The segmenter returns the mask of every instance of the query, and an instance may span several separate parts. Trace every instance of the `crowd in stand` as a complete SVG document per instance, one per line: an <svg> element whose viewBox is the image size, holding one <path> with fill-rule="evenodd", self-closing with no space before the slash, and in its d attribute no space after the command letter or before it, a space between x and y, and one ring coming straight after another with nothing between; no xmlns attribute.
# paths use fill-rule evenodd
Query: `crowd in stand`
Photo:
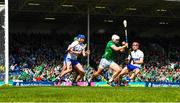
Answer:
<svg viewBox="0 0 180 103"><path fill-rule="evenodd" d="M11 34L10 39L10 75L11 79L15 80L32 81L56 81L56 78L61 70L62 66L63 58L67 47L69 43L73 41L73 38L77 35L73 34L34 34L28 34L19 33L15 34ZM179 37L171 38L164 38L162 37L157 39L151 38L141 38L141 49L144 51L145 57L145 62L141 68L141 72L135 80L136 81L165 82L180 82L180 49L178 44L180 39ZM85 76L82 81L86 81L97 67L104 51L103 51L105 47L105 43L103 39L97 43L92 39L90 46L91 53L90 58L90 67L86 65L86 58L81 58L85 68L86 72ZM125 57L125 53L119 55L117 60L120 65L123 66L123 62ZM66 81L72 81L73 75L71 75ZM111 76L111 72L109 70L109 74L103 74L106 76ZM104 80L104 77L99 79ZM109 38L111 35L109 33Z"/></svg>
<svg viewBox="0 0 180 103"><path fill-rule="evenodd" d="M180 52L179 43L179 39L178 37L175 37L171 38L160 38L156 41L153 41L149 42L149 46L148 44L145 51L145 61L144 65L142 69L142 74L140 79L139 77L139 80L144 81L162 82L180 82Z"/></svg>

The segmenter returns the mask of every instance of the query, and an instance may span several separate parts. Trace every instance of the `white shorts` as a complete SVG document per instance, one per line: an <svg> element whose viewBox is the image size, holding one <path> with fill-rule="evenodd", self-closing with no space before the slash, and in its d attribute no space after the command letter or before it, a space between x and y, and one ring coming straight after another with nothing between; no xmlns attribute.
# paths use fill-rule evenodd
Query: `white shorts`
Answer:
<svg viewBox="0 0 180 103"><path fill-rule="evenodd" d="M113 62L115 61L104 59L106 58L102 58L99 65L99 68L106 69L104 68L109 68L110 65L116 62Z"/></svg>

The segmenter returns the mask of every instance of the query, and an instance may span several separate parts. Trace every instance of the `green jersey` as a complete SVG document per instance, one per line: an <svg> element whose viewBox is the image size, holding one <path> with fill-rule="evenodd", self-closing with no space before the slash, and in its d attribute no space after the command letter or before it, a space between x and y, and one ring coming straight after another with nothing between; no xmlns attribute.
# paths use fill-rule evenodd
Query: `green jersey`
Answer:
<svg viewBox="0 0 180 103"><path fill-rule="evenodd" d="M40 65L35 67L36 70L38 71L42 71L44 69L45 65L46 64L42 64Z"/></svg>
<svg viewBox="0 0 180 103"><path fill-rule="evenodd" d="M111 46L116 45L112 40L108 42L106 48L105 47L105 52L103 56L102 57L108 60L114 60L117 55L117 52L111 48Z"/></svg>
<svg viewBox="0 0 180 103"><path fill-rule="evenodd" d="M19 79L22 80L30 80L30 78L29 74L28 74L24 71L22 71L20 76Z"/></svg>

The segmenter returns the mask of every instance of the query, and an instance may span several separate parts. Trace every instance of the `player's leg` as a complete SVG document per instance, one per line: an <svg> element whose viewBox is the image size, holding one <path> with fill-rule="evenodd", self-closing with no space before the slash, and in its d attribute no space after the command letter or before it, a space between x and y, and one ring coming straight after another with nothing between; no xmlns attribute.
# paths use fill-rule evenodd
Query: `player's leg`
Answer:
<svg viewBox="0 0 180 103"><path fill-rule="evenodd" d="M71 75L73 75L74 78L73 78L72 82L76 82L76 79L78 75L78 71L76 67L74 66L73 65L73 69L71 73L73 73ZM74 75L73 72L74 72L76 73Z"/></svg>
<svg viewBox="0 0 180 103"><path fill-rule="evenodd" d="M64 76L66 74L71 72L72 70L72 62L71 64L72 61L68 59L66 59L66 70L62 71L60 74L60 78Z"/></svg>
<svg viewBox="0 0 180 103"><path fill-rule="evenodd" d="M114 81L117 76L118 76L122 69L117 63L113 62L110 64L110 68L114 71L113 72L112 78L108 81L110 82Z"/></svg>
<svg viewBox="0 0 180 103"><path fill-rule="evenodd" d="M63 72L67 69L66 62L64 60L61 72Z"/></svg>
<svg viewBox="0 0 180 103"><path fill-rule="evenodd" d="M103 69L107 67L109 65L108 61L104 58L102 58L99 65L98 70L94 72L90 81L94 80L95 78L102 74Z"/></svg>
<svg viewBox="0 0 180 103"><path fill-rule="evenodd" d="M69 61L65 59L67 59L65 54L64 59L62 69L59 75L59 76L67 69L67 65L66 67L67 62L69 62Z"/></svg>
<svg viewBox="0 0 180 103"><path fill-rule="evenodd" d="M92 76L91 81L93 80L97 77L102 74L103 68L99 67L97 71L94 72Z"/></svg>
<svg viewBox="0 0 180 103"><path fill-rule="evenodd" d="M60 80L61 82L61 75L66 69L66 63L64 59L62 68L59 74L56 78L57 82L58 81Z"/></svg>
<svg viewBox="0 0 180 103"><path fill-rule="evenodd" d="M120 77L124 75L129 73L129 69L126 67L128 66L124 67L122 71L119 73L118 77Z"/></svg>
<svg viewBox="0 0 180 103"><path fill-rule="evenodd" d="M74 66L76 67L76 71L78 74L76 79L76 83L77 82L84 76L85 72L82 65L79 63L78 63Z"/></svg>
<svg viewBox="0 0 180 103"><path fill-rule="evenodd" d="M69 81L69 79L74 67L73 66L69 68L73 68L68 71L66 71L67 69L66 62L64 62L63 65L62 69L62 73L64 73L65 73L62 79L64 78L65 81ZM64 71L65 71L66 72L64 72ZM66 73L67 72L69 73Z"/></svg>
<svg viewBox="0 0 180 103"><path fill-rule="evenodd" d="M140 69L138 68L137 68L132 71L135 72L131 75L130 79L132 80L140 73Z"/></svg>
<svg viewBox="0 0 180 103"><path fill-rule="evenodd" d="M115 79L115 82L119 84L120 82L120 78L122 78L122 76L128 74L129 72L128 68L127 67L127 66L122 69L122 70Z"/></svg>

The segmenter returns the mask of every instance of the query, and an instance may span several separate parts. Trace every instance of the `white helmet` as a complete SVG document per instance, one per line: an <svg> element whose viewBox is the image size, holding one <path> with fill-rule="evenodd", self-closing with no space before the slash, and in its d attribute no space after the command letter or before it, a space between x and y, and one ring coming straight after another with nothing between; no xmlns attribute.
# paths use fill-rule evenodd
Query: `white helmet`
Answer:
<svg viewBox="0 0 180 103"><path fill-rule="evenodd" d="M116 34L115 34L113 35L112 36L112 41L115 42L121 38Z"/></svg>

